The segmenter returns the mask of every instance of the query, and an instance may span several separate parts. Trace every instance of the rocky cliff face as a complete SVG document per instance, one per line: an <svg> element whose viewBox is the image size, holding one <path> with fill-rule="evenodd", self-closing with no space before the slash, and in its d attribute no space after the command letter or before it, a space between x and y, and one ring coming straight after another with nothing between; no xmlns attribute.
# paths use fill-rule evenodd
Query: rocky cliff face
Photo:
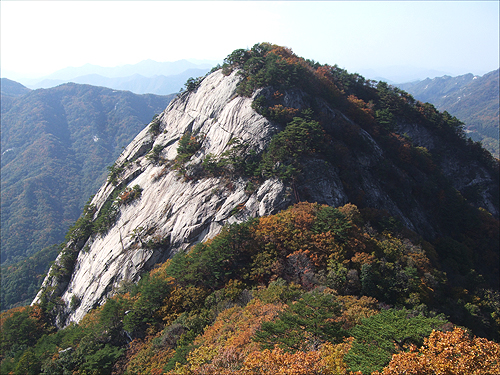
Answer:
<svg viewBox="0 0 500 375"><path fill-rule="evenodd" d="M259 216L271 214L287 206L291 201L290 193L283 183L276 179L266 181L250 195L246 189L248 180L240 179L233 181L220 177L188 181L176 170L168 170L148 159L147 154L156 146L164 147L161 153L166 159L174 159L177 153L178 141L185 132L203 134L204 138L201 149L192 157L191 164L198 164L208 154L219 155L230 148L229 141L236 137L256 150L262 150L276 130L275 126L251 109L252 99L234 96L239 77L235 73L226 78L219 71L206 78L195 93L181 95L159 117L161 133L156 136L146 127L122 153L115 165L119 166L126 165L119 177L117 187L110 182L103 185L92 200L98 212L114 193L126 185L131 186L139 185L143 190L140 198L129 204L121 207L117 220L105 235L92 235L81 248L69 283L60 282L48 277L34 302L39 302L43 291L50 285L57 285L56 294L60 294L67 308L75 300L79 306L68 314L61 314L60 325L79 320L92 308L103 302L125 280L137 280L142 272L150 268L156 263L169 257L172 253L217 234L224 224L243 220L251 216ZM163 239L159 246L147 246L159 238Z"/></svg>
<svg viewBox="0 0 500 375"><path fill-rule="evenodd" d="M313 156L303 159L304 172L301 178L287 184L277 178L260 179L257 183L248 177L208 176L196 177L196 171L209 154L217 158L232 149L235 140L257 154L262 153L269 144L272 136L283 128L279 124L271 122L252 109L253 99L259 95L272 95L272 90L257 90L251 98L236 95L237 86L241 79L236 71L225 77L220 70L208 75L195 90L182 94L158 117L157 122L146 127L123 152L115 164L118 170L115 181L109 181L102 186L92 200L94 220L114 198L117 203L116 192L128 187L130 193L137 184L142 190L139 197L125 204L114 203L117 211L114 222L102 234L96 233L67 243L68 252L62 252L53 268L64 268L65 256L72 251L76 258L73 268L63 278L52 271L33 303L40 303L49 294L62 297L57 322L59 327L81 320L89 310L101 304L118 289L124 281L137 281L141 274L178 251L216 235L224 225L277 212L298 200L307 200L337 206L357 200L367 207L383 208L399 218L408 228L431 236L436 233L432 214L426 208L423 199L410 196L408 176L396 166L392 165L392 173L399 177L403 197L389 190L379 175L381 165L388 156L377 140L338 110L319 99L316 106L321 111L324 129L333 137L353 132L363 145L350 155L351 171L357 178L348 178L346 168ZM443 172L455 183L457 190L466 186L480 186L482 205L495 215L499 215L489 189L491 178L485 168L452 163L452 156L442 155ZM173 168L173 161L178 155L179 142L184 134L196 135L200 146L182 168ZM409 134L416 144L432 149L440 140L417 125L409 123L400 123L400 131ZM300 109L306 108L307 95L299 90L283 90L283 106ZM427 177L418 175L410 178L426 181ZM355 181L357 186L350 186L347 182Z"/></svg>

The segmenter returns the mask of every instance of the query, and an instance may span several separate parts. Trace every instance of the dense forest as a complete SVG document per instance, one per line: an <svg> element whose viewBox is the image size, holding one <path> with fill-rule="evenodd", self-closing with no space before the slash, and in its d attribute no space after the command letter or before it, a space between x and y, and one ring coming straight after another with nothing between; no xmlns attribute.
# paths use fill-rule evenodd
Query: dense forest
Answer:
<svg viewBox="0 0 500 375"><path fill-rule="evenodd" d="M78 217L86 201L106 179L107 167L114 161L121 151L154 115L162 111L174 96L138 95L133 93L86 85L68 84L50 89L33 91L13 81L2 79L2 109L1 210L1 267L2 283L0 303L1 310L30 303L36 294L49 267L59 251L53 245L62 242L69 227Z"/></svg>
<svg viewBox="0 0 500 375"><path fill-rule="evenodd" d="M381 82L373 82L341 69L299 58L286 48L261 43L248 50L235 50L220 68L226 75L237 69L243 77L237 95L250 96L259 88L273 87L272 96L257 95L252 103L256 111L283 126L260 156L238 144L225 155L207 157L197 169L186 164L200 145L196 135L186 133L179 143L177 160L170 164L153 151L149 157L179 171L179 177L190 181L214 176L245 177L255 185L265 177L279 178L290 185L298 203L279 213L227 226L217 237L181 252L143 275L138 283L123 282L115 295L80 321L57 331L54 324L62 301L45 292L40 305L16 308L0 314L2 336L0 373L10 374L336 374L495 374L500 372L499 220L480 205L481 191L453 189L438 164L449 153L482 164L494 177L498 194L498 164L481 145L466 138L462 123L447 113L439 113L432 105L414 100L408 93ZM361 128L383 145L388 160L376 171L402 202L414 203L402 192L401 181L405 181L404 191L425 202L435 218L433 233L416 233L384 209L367 207L357 180L354 153L363 148ZM336 208L307 201L307 192L299 190L306 163L313 156L332 164L342 172L342 184L356 192L353 202ZM403 120L416 122L448 140L430 152L397 131ZM320 114L318 96L353 120L348 131L336 135ZM306 111L283 105L281 92L292 89L302 90L312 97ZM68 233L68 238L102 229L97 218L84 214ZM203 78L188 80L185 92L195 91ZM61 272L70 272L75 254L70 255ZM393 174L396 167L412 179ZM70 304L76 309L80 301L76 297ZM111 167L109 180L119 172Z"/></svg>
<svg viewBox="0 0 500 375"><path fill-rule="evenodd" d="M143 277L137 285L124 283L117 295L87 315L79 324L55 332L51 322L51 312L56 306L52 301L30 307L22 307L2 313L2 373L25 374L264 374L273 373L296 374L345 374L349 373L416 374L437 373L438 368L451 374L492 374L500 371L500 345L496 343L500 326L499 291L488 287L488 283L459 259L451 260L439 254L438 243L432 244L403 228L383 211L361 210L351 204L336 208L309 203L300 203L278 214L230 226L212 240L198 245L188 252L181 252ZM455 261L457 274L447 276L441 264ZM462 285L456 282L457 278L469 279Z"/></svg>

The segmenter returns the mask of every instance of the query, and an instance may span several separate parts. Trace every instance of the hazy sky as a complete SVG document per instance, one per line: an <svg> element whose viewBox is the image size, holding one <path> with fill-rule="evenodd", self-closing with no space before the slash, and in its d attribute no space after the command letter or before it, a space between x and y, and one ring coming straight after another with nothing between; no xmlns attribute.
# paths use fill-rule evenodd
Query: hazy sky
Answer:
<svg viewBox="0 0 500 375"><path fill-rule="evenodd" d="M104 66L130 65L146 59L161 61L173 61L186 58L221 60L235 49L249 47L259 42L269 42L290 47L299 56L330 64L337 64L351 72L395 66L407 66L445 71L455 75L467 73L483 74L499 67L499 1L385 1L281 1L277 2L259 1L179 1L52 1L11 1L1 0L0 4L1 24L1 58L2 77L12 70L27 76L42 76L68 66L80 66L88 63Z"/></svg>

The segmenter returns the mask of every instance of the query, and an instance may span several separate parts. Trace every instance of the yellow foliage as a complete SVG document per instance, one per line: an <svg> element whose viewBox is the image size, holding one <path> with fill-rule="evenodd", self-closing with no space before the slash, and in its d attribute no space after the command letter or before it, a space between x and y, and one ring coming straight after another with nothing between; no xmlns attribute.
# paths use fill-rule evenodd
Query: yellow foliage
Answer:
<svg viewBox="0 0 500 375"><path fill-rule="evenodd" d="M370 317L378 313L377 303L378 304L377 299L371 297L363 296L359 297L351 295L344 296L337 296L337 300L341 303L341 310L342 314L340 318L343 322L343 328L347 330L358 324L360 324L362 319Z"/></svg>
<svg viewBox="0 0 500 375"><path fill-rule="evenodd" d="M126 373L129 374L162 374L165 366L174 354L174 350L165 348L159 348L154 345L154 337L151 337L145 342L140 343L135 341L134 344L139 346L135 354L132 355L128 361Z"/></svg>
<svg viewBox="0 0 500 375"><path fill-rule="evenodd" d="M280 347L275 347L272 351L267 349L260 351L255 351L249 354L245 360L244 365L240 372L242 374L256 374L307 375L321 374L322 367L320 363L321 351L307 351L309 352L298 351L294 354L283 351Z"/></svg>
<svg viewBox="0 0 500 375"><path fill-rule="evenodd" d="M453 331L447 332L433 331L429 337L424 340L424 345L419 349L413 346L410 351L394 355L390 363L380 375L400 375L404 374L413 375L489 375L500 374L500 344L482 338L470 337L464 329L455 327Z"/></svg>
<svg viewBox="0 0 500 375"><path fill-rule="evenodd" d="M321 358L320 365L322 369L322 374L327 375L342 375L347 374L347 365L343 360L345 355L350 349L353 339L349 337L345 342L340 344L334 345L328 342L323 345L320 350L321 354Z"/></svg>
<svg viewBox="0 0 500 375"><path fill-rule="evenodd" d="M164 279L168 279L173 280L173 278L168 276L167 274L167 270L171 262L171 260L170 259L160 264L153 268L149 273L150 277L157 276L161 277Z"/></svg>
<svg viewBox="0 0 500 375"><path fill-rule="evenodd" d="M262 322L272 320L283 308L283 304L264 304L259 299L255 299L243 308L238 306L227 309L220 313L213 325L207 328L204 333L195 340L193 344L197 347L187 357L188 365L176 368L172 373L179 374L219 374L230 373L239 369L248 354L259 349L259 345L250 339L260 327Z"/></svg>

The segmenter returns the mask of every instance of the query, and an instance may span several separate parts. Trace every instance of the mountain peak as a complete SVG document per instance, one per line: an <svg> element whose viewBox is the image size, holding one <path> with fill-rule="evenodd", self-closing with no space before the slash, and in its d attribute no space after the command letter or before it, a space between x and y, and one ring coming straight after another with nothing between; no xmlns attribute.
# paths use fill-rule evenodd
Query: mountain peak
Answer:
<svg viewBox="0 0 500 375"><path fill-rule="evenodd" d="M442 236L458 236L459 215L480 215L477 207L482 206L498 218L498 177L494 175L494 161L465 139L461 123L447 114L440 114L433 106L415 101L409 94L383 83L373 82L334 66L324 65L300 58L287 48L264 43L249 49L236 50L225 59L223 67L204 77L187 80L186 91L181 94L132 141L109 170L108 179L86 207L82 216L68 234L68 240L34 302L43 303L60 296L64 304L57 313L58 326L78 321L91 309L101 304L114 293L125 280L137 281L143 271L198 242L212 238L226 225L277 212L297 202L306 201L338 206L353 203L363 209L383 209L396 218L399 224L429 240Z"/></svg>

